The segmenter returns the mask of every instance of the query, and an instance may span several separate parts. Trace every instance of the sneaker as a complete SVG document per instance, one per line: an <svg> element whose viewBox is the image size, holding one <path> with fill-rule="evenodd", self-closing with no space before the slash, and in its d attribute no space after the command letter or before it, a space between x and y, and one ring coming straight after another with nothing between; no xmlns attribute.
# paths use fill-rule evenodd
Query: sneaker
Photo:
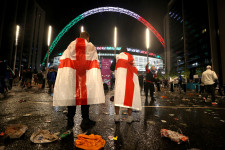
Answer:
<svg viewBox="0 0 225 150"><path fill-rule="evenodd" d="M127 120L126 121L127 123L131 123L133 120L133 116L128 116Z"/></svg>
<svg viewBox="0 0 225 150"><path fill-rule="evenodd" d="M119 122L120 116L119 115L115 115L114 118L115 122Z"/></svg>
<svg viewBox="0 0 225 150"><path fill-rule="evenodd" d="M212 105L217 105L219 103L215 102L212 102Z"/></svg>

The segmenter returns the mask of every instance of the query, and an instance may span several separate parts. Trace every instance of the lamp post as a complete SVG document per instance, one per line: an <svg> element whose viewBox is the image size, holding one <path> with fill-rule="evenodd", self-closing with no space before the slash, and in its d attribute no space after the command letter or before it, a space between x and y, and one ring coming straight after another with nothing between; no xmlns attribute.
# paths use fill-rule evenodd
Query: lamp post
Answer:
<svg viewBox="0 0 225 150"><path fill-rule="evenodd" d="M84 28L85 27L81 26L81 32L84 32Z"/></svg>
<svg viewBox="0 0 225 150"><path fill-rule="evenodd" d="M18 24L16 27L16 32L15 45L15 51L14 58L13 71L15 74L15 71L16 60L17 52L18 40L20 27Z"/></svg>
<svg viewBox="0 0 225 150"><path fill-rule="evenodd" d="M115 27L114 30L114 55L116 58L116 54L117 40L117 27Z"/></svg>
<svg viewBox="0 0 225 150"><path fill-rule="evenodd" d="M146 32L146 43L147 57L147 64L149 62L148 55L149 55L148 51L150 44L150 40L149 29L147 27Z"/></svg>
<svg viewBox="0 0 225 150"><path fill-rule="evenodd" d="M47 82L47 80L48 69L49 55L49 49L51 40L52 26L49 26L48 31L48 38L47 42L48 48L47 56L46 67L46 75L45 86Z"/></svg>

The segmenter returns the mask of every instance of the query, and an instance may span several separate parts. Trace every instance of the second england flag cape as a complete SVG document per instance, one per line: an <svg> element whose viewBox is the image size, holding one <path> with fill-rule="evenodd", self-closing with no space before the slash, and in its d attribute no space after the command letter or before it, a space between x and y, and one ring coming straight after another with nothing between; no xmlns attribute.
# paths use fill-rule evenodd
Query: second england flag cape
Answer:
<svg viewBox="0 0 225 150"><path fill-rule="evenodd" d="M67 49L64 52L60 59L56 81L54 89L53 102L53 106L66 106L85 105L105 103L105 97L103 88L103 84L100 70L97 53L96 49L93 44L88 42L82 38L77 38L75 41L71 42Z"/></svg>
<svg viewBox="0 0 225 150"><path fill-rule="evenodd" d="M138 75L136 66L134 60L133 56L130 54L125 52L121 52L117 57L117 61L115 71L115 76L116 80L115 85L115 89L114 102L115 106L130 108L138 110L140 110L142 109L141 102L140 89Z"/></svg>

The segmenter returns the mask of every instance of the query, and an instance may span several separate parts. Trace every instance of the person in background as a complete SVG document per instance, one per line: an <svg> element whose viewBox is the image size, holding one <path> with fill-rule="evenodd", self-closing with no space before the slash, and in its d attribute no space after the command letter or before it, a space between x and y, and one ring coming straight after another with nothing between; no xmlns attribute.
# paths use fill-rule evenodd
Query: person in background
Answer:
<svg viewBox="0 0 225 150"><path fill-rule="evenodd" d="M204 84L206 92L205 101L207 101L208 96L211 92L212 100L212 104L214 105L218 104L215 101L215 90L214 83L215 85L215 80L219 79L218 78L215 72L211 70L211 66L208 65L206 68L206 72L205 70L202 74L202 78L201 80Z"/></svg>
<svg viewBox="0 0 225 150"><path fill-rule="evenodd" d="M152 100L154 101L155 100L154 95L155 90L154 87L154 82L156 82L156 81L155 79L157 75L155 73L155 68L153 65L149 71L148 67L149 63L147 63L146 68L146 101L148 98L148 91L150 90L151 101Z"/></svg>
<svg viewBox="0 0 225 150"><path fill-rule="evenodd" d="M140 91L142 92L143 87L144 83L144 78L143 74L141 74L139 75L139 79Z"/></svg>
<svg viewBox="0 0 225 150"><path fill-rule="evenodd" d="M10 83L10 79L12 79L12 74L9 68L7 67L6 73L5 76L5 87L6 91L11 90L11 88L12 88Z"/></svg>
<svg viewBox="0 0 225 150"><path fill-rule="evenodd" d="M47 80L48 78L49 89L49 93L50 95L53 91L56 79L57 73L54 69L55 68L51 68L50 71L49 73L48 71Z"/></svg>
<svg viewBox="0 0 225 150"><path fill-rule="evenodd" d="M42 71L38 73L37 76L38 90L41 90L43 87L44 80L43 76Z"/></svg>
<svg viewBox="0 0 225 150"><path fill-rule="evenodd" d="M5 63L4 63L2 58L0 58L0 98L3 97L5 97L5 91L4 93L5 86L5 82L4 81L6 72L6 68L7 68Z"/></svg>
<svg viewBox="0 0 225 150"><path fill-rule="evenodd" d="M127 52L127 48L123 47L122 47L120 51L120 54L116 56L116 60L115 75L116 79L115 84L115 94L114 101L115 111L116 115L114 117L115 123L119 122L120 118L119 111L120 111L120 107L128 108L128 117L126 121L127 123L131 123L133 121L132 110L134 109L140 111L142 107L141 104L140 88L139 83L137 70L135 61L132 55Z"/></svg>
<svg viewBox="0 0 225 150"><path fill-rule="evenodd" d="M25 76L25 81L27 88L31 88L32 77L32 73L30 68L28 68L26 73Z"/></svg>
<svg viewBox="0 0 225 150"><path fill-rule="evenodd" d="M21 81L21 87L24 88L26 84L25 80L26 82L26 69L23 69L23 71L21 75L21 79L22 83Z"/></svg>

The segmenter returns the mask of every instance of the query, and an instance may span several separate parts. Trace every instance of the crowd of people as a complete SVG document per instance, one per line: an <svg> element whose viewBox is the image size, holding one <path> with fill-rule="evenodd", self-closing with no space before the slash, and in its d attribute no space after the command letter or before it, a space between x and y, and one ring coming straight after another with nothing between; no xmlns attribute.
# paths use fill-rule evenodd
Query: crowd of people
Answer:
<svg viewBox="0 0 225 150"><path fill-rule="evenodd" d="M19 86L20 86L25 89L29 89L32 88L32 80L34 83L34 85L38 85L38 91L42 91L42 90L45 86L45 72L39 71L41 72L35 73L33 73L30 68L26 68L28 69L23 69L23 70L19 78L20 79ZM4 62L2 58L0 58L0 96L1 98L6 97L6 96L10 89L11 90L13 86L13 82L16 77L14 73L8 65ZM49 89L48 93L53 93L54 86L57 74L56 70L54 68L50 68L47 75L47 82Z"/></svg>
<svg viewBox="0 0 225 150"><path fill-rule="evenodd" d="M81 111L83 120L81 126L84 128L91 125L95 125L95 121L90 120L89 115L89 106L93 104L98 104L105 103L105 98L100 69L98 62L97 52L95 46L89 42L89 34L86 32L82 32L79 38L72 42L70 44L61 57L57 73L53 67L48 72L47 76L45 76L45 72L40 72L36 74L33 74L30 68L24 69L21 75L21 87L28 89L32 87L32 80L36 86L37 85L40 92L45 86L46 81L48 84L50 94L54 92L53 99L53 106L67 106L68 110L68 129L74 126L74 118L76 111L76 106L81 104ZM110 68L112 72L112 85L110 89L115 91L111 100L114 101L115 111L115 115L114 119L117 123L120 119L120 107L128 108L128 115L127 122L130 123L133 121L132 112L134 110L141 111L142 108L141 103L141 94L143 89L144 89L146 101L148 98L150 92L151 101L155 101L154 91L155 93L155 85L158 92L161 92L161 87L166 88L171 87L171 92L173 92L173 81L162 77L161 79L157 76L157 72L154 66L149 67L149 63L147 63L145 69L146 69L145 76L142 74L138 75L138 72L135 61L132 55L128 53L126 48L122 47L119 55L116 56ZM206 71L202 73L201 86L204 85L206 92L204 99L207 100L209 92L211 94L213 104L217 104L215 101L215 88L214 86L215 82L218 78L215 72L211 70L211 66L207 66ZM13 77L12 73L2 60L0 60L0 92L3 93L12 88L12 83ZM178 78L178 86L186 92L186 81L179 73Z"/></svg>

